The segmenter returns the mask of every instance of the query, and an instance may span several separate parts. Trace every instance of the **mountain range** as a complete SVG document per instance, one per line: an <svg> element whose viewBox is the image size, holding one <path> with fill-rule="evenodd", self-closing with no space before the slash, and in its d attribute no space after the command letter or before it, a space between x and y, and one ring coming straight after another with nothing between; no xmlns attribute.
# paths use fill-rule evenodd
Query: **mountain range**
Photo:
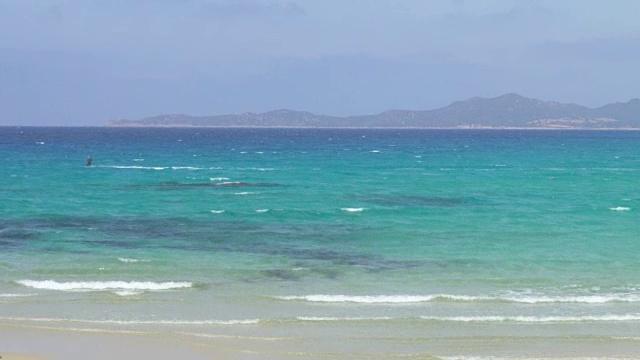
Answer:
<svg viewBox="0 0 640 360"><path fill-rule="evenodd" d="M438 109L418 111L404 110L390 110L374 115L341 117L312 114L308 112L282 109L263 113L252 113L205 116L192 116L180 114L168 114L149 117L139 120L111 120L106 122L105 126L139 126L162 127L194 126L205 127L278 127L383 128L529 128L554 129L640 129L640 99L636 98L624 103L614 103L595 108L573 104L527 98L517 94L512 93L492 98L475 97L467 100L454 102L449 105Z"/></svg>

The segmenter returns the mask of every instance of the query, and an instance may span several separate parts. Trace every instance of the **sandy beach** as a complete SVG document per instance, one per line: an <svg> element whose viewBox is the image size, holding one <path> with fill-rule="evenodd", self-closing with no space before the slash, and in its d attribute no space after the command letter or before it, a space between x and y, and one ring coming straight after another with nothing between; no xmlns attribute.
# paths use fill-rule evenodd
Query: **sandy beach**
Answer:
<svg viewBox="0 0 640 360"><path fill-rule="evenodd" d="M387 339L377 336L387 330L361 327L354 329L335 330L336 335L330 343L325 338L314 341L294 341L290 338L267 341L263 338L223 336L201 338L174 333L125 333L96 331L35 328L4 324L0 326L0 355L3 360L48 360L121 359L176 359L189 360L212 359L347 359L387 359L392 358L415 359L620 359L635 359L640 352L637 342L632 339L603 340L587 336L553 336L496 338L489 336L440 337L429 333L423 338ZM445 333L452 329L441 329Z"/></svg>
<svg viewBox="0 0 640 360"><path fill-rule="evenodd" d="M195 346L191 346L169 336L160 338L141 334L136 335L123 333L114 333L58 330L54 329L39 329L0 325L0 355L3 360L42 360L121 359L179 359L192 360L218 358L228 358L221 352L202 352Z"/></svg>

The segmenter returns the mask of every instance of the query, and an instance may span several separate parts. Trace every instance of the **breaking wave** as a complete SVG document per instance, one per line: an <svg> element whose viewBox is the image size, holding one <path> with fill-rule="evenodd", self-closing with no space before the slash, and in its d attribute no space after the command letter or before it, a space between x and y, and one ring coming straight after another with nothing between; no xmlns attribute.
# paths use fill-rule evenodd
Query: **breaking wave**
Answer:
<svg viewBox="0 0 640 360"><path fill-rule="evenodd" d="M74 282L60 282L52 280L20 280L15 283L28 287L37 289L63 291L111 291L120 295L133 295L145 291L158 291L189 288L193 287L193 283L189 282L154 282L124 281L96 281Z"/></svg>
<svg viewBox="0 0 640 360"><path fill-rule="evenodd" d="M640 320L640 314L628 314L624 315L605 315L565 316L459 316L445 317L421 316L420 318L424 320L428 320L450 322L513 322L536 323L580 322L592 322L615 321L636 321Z"/></svg>
<svg viewBox="0 0 640 360"><path fill-rule="evenodd" d="M398 304L417 303L437 301L480 302L490 302L490 301L534 304L541 303L576 303L597 304L613 302L640 302L640 294L610 294L569 296L529 295L509 295L487 296L481 295L477 296L444 294L424 295L366 295L362 296L346 295L329 295L315 294L313 295L291 296L279 296L275 298L282 300L333 303L387 304Z"/></svg>
<svg viewBox="0 0 640 360"><path fill-rule="evenodd" d="M367 208L341 208L342 211L351 212L361 212L365 210Z"/></svg>

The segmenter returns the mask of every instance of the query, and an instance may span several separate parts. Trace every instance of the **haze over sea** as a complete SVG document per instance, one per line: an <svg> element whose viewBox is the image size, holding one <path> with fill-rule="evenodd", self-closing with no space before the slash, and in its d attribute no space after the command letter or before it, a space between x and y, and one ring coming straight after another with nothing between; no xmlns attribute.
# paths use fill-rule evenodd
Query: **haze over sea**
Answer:
<svg viewBox="0 0 640 360"><path fill-rule="evenodd" d="M0 323L31 327L129 331L184 337L204 344L221 338L238 340L237 351L252 350L256 358L295 358L482 357L628 357L640 354L640 230L639 224L640 131L410 130L242 129L181 128L73 128L1 127L0 132L0 270ZM93 166L85 166L85 156L93 156Z"/></svg>

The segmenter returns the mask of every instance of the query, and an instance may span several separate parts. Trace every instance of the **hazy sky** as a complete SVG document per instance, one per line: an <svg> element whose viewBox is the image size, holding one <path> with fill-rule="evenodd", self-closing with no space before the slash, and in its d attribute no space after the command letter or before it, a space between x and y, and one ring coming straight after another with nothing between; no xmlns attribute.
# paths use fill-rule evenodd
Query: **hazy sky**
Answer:
<svg viewBox="0 0 640 360"><path fill-rule="evenodd" d="M511 91L530 97L595 106L640 97L640 0L107 0L0 0L0 125L97 125L109 119L136 119L163 113L203 115L267 111L284 108L331 115L373 114L389 109L424 110L444 106L451 102L475 96L494 97Z"/></svg>

